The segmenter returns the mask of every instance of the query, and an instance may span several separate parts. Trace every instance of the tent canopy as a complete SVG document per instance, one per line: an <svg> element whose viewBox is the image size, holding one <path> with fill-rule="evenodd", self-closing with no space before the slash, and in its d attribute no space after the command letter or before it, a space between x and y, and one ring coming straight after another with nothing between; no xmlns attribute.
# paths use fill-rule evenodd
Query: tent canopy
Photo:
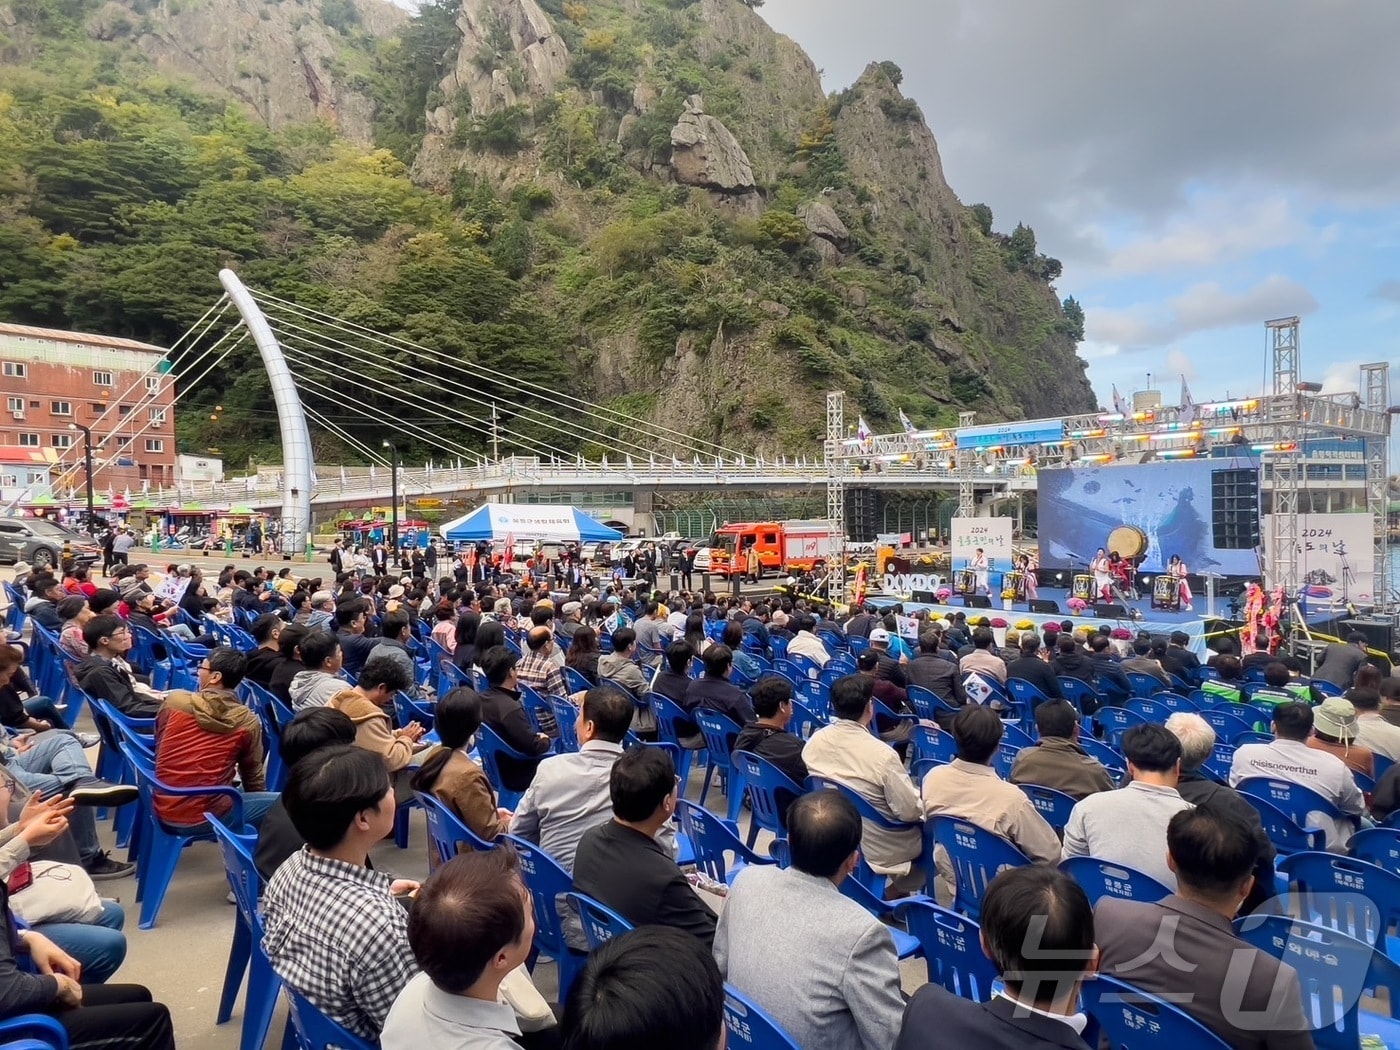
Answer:
<svg viewBox="0 0 1400 1050"><path fill-rule="evenodd" d="M513 537L518 540L537 540L543 542L612 542L623 538L622 533L601 524L576 507L488 503L464 516L444 524L439 529L441 535L450 542L497 541Z"/></svg>

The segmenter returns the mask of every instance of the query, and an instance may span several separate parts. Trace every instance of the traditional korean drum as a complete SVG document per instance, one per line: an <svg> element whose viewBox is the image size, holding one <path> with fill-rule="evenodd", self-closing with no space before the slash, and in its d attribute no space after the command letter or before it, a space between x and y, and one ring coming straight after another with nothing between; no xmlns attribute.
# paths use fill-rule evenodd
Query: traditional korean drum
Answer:
<svg viewBox="0 0 1400 1050"><path fill-rule="evenodd" d="M976 575L974 571L970 570L958 570L954 572L955 590L961 594L971 594L975 592L976 588Z"/></svg>
<svg viewBox="0 0 1400 1050"><path fill-rule="evenodd" d="M1180 581L1177 577L1164 573L1154 577L1151 604L1153 608L1175 611L1179 610L1180 604Z"/></svg>
<svg viewBox="0 0 1400 1050"><path fill-rule="evenodd" d="M1076 574L1073 578L1072 596L1088 601L1092 600L1094 592L1094 577L1089 574Z"/></svg>

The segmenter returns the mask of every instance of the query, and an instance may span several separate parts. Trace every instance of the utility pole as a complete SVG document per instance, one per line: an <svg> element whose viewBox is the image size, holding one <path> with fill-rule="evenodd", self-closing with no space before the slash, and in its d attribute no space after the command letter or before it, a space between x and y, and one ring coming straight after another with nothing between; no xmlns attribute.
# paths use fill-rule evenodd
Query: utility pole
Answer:
<svg viewBox="0 0 1400 1050"><path fill-rule="evenodd" d="M75 422L69 424L69 430L82 432L84 439L85 473L86 477L87 530L90 535L95 534L94 487L94 476L92 438L91 428Z"/></svg>
<svg viewBox="0 0 1400 1050"><path fill-rule="evenodd" d="M499 463L500 457L499 439L500 437L499 420L496 403L492 402L491 430L491 439L493 454L493 462Z"/></svg>
<svg viewBox="0 0 1400 1050"><path fill-rule="evenodd" d="M382 445L390 451L391 481L391 555L397 561L399 554L398 534L399 512L398 480L399 466L398 452L395 443L384 439Z"/></svg>

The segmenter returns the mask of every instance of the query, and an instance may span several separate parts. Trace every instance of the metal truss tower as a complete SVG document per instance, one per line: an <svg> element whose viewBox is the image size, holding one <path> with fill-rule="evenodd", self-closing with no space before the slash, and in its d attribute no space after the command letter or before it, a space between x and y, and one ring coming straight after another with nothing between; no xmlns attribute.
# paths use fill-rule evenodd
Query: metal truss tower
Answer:
<svg viewBox="0 0 1400 1050"><path fill-rule="evenodd" d="M844 391L833 391L826 394L827 424L824 452L827 477L827 515L830 531L831 562L829 569L831 580L828 592L833 601L844 603L846 570L844 553L846 534L845 511L845 484L847 465L842 446L845 434L844 413Z"/></svg>
<svg viewBox="0 0 1400 1050"><path fill-rule="evenodd" d="M1367 507L1372 519L1373 563L1372 592L1374 604L1378 610L1384 607L1390 596L1389 562L1386 531L1387 521L1388 453L1390 418L1388 414L1389 401L1388 362L1361 364L1361 391L1362 407L1377 414L1383 425L1383 433L1369 434L1365 441Z"/></svg>
<svg viewBox="0 0 1400 1050"><path fill-rule="evenodd" d="M1271 588L1282 587L1291 602L1299 588L1299 500L1302 474L1301 407L1298 387L1300 359L1300 319L1295 316L1265 322L1271 345L1273 368L1273 388L1268 410L1278 450L1270 458L1273 473L1271 526L1268 534L1266 555L1272 578L1266 581Z"/></svg>
<svg viewBox="0 0 1400 1050"><path fill-rule="evenodd" d="M960 517L974 517L976 512L975 490L972 476L976 465L976 452L971 449L958 449L956 458L958 482L958 505L955 514ZM960 430L970 427L974 424L976 412L962 410L959 414L958 426Z"/></svg>

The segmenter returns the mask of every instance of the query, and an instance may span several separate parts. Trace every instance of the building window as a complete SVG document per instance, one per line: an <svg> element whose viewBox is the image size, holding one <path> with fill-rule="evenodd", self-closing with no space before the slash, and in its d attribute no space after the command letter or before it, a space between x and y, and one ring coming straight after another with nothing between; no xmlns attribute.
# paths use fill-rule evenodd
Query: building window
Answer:
<svg viewBox="0 0 1400 1050"><path fill-rule="evenodd" d="M7 400L7 407L9 412L22 416L25 409L24 399L20 397L9 397Z"/></svg>
<svg viewBox="0 0 1400 1050"><path fill-rule="evenodd" d="M158 376L146 376L145 383L147 393L152 394L159 392L162 377Z"/></svg>
<svg viewBox="0 0 1400 1050"><path fill-rule="evenodd" d="M105 410L105 405L98 403L89 403L89 413L95 416L100 416Z"/></svg>
<svg viewBox="0 0 1400 1050"><path fill-rule="evenodd" d="M18 436L18 444L22 447L31 447L36 448L41 447L41 442L40 435L36 433L20 433Z"/></svg>
<svg viewBox="0 0 1400 1050"><path fill-rule="evenodd" d="M50 410L52 415L61 416L73 416L73 407L71 402L65 401L52 401Z"/></svg>
<svg viewBox="0 0 1400 1050"><path fill-rule="evenodd" d="M163 439L147 438L145 441L145 451L148 453L163 453L164 449L164 444Z"/></svg>
<svg viewBox="0 0 1400 1050"><path fill-rule="evenodd" d="M149 411L149 421L154 426L162 426L166 421L166 409L162 408L151 408Z"/></svg>
<svg viewBox="0 0 1400 1050"><path fill-rule="evenodd" d="M18 475L10 474L0 474L0 487L19 487Z"/></svg>
<svg viewBox="0 0 1400 1050"><path fill-rule="evenodd" d="M120 404L118 407L119 415L123 416L127 415L131 412L132 406L128 404Z"/></svg>
<svg viewBox="0 0 1400 1050"><path fill-rule="evenodd" d="M72 434L63 433L54 435L53 446L56 449L66 449L72 447L75 439Z"/></svg>
<svg viewBox="0 0 1400 1050"><path fill-rule="evenodd" d="M109 371L93 371L93 384L100 386L109 387L113 386L113 374Z"/></svg>
<svg viewBox="0 0 1400 1050"><path fill-rule="evenodd" d="M4 361L2 370L5 377L20 378L27 378L27 365L23 363L11 361Z"/></svg>

